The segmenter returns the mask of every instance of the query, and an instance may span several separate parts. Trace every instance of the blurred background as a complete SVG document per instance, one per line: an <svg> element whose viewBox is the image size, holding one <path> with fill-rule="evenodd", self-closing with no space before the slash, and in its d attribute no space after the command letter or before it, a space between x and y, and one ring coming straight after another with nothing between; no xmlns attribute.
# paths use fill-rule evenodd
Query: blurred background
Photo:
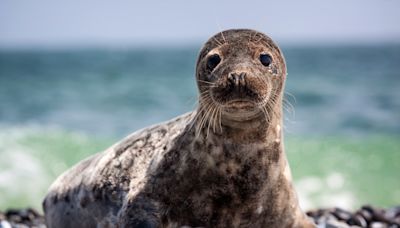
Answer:
<svg viewBox="0 0 400 228"><path fill-rule="evenodd" d="M60 1L44 0L28 1L0 0L0 209L32 206L38 209L48 187L60 173L87 156L105 149L133 131L179 115L196 107L197 91L194 79L195 63L199 49L208 37L222 30L233 28L250 28L259 30L271 36L283 49L288 65L287 93L285 98L294 106L285 111L285 143L295 182L303 208L339 206L351 209L367 203L385 207L400 204L400 2L395 0L378 1L370 0L341 0L326 2L316 0L296 1L251 1L241 2L204 0L195 2L181 1L130 1L80 0Z"/></svg>

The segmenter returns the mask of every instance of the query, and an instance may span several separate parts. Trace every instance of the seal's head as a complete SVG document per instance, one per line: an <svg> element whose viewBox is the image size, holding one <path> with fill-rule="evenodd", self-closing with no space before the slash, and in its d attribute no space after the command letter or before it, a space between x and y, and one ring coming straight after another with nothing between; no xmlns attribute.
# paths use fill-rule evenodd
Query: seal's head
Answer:
<svg viewBox="0 0 400 228"><path fill-rule="evenodd" d="M219 111L224 118L239 120L247 120L260 115L260 113L265 113L269 116L281 97L286 75L286 67L284 58L278 46L266 35L253 30L243 29L233 29L218 33L209 39L205 44L201 50L198 59L196 71L197 82L200 93L200 103L203 109L210 109L214 108Z"/></svg>

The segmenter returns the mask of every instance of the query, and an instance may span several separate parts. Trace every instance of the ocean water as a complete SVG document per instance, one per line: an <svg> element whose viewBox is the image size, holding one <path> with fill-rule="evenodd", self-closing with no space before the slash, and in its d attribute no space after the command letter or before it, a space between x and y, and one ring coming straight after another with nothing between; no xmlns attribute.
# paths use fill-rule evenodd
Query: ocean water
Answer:
<svg viewBox="0 0 400 228"><path fill-rule="evenodd" d="M138 129L173 117L196 108L197 91L194 79L195 63L199 47L192 47L137 48L127 49L26 50L0 50L0 209L29 206L40 208L40 203L50 183L62 172L80 160L92 154L105 149L126 135ZM291 103L286 109L284 125L286 148L302 206L306 208L337 206L352 208L369 203L386 207L400 203L400 45L369 45L363 46L283 46L288 68L288 76L286 84L286 100Z"/></svg>

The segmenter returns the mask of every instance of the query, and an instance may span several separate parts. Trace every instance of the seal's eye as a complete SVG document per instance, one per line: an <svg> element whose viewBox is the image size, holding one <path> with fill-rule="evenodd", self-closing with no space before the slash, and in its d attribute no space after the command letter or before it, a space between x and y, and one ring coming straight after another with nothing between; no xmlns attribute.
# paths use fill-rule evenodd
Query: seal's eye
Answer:
<svg viewBox="0 0 400 228"><path fill-rule="evenodd" d="M272 57L268 54L260 54L260 61L263 65L268 67L272 62Z"/></svg>
<svg viewBox="0 0 400 228"><path fill-rule="evenodd" d="M210 56L207 61L207 67L211 70L212 70L220 63L221 59L219 55L218 54L214 54Z"/></svg>

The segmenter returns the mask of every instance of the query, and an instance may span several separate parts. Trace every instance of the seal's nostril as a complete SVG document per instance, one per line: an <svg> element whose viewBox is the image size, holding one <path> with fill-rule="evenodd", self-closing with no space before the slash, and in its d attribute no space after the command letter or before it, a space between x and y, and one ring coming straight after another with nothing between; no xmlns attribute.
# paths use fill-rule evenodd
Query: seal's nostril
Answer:
<svg viewBox="0 0 400 228"><path fill-rule="evenodd" d="M239 84L242 86L245 86L246 82L245 78L246 80L246 73L245 72L241 72L239 75L239 82L240 80Z"/></svg>
<svg viewBox="0 0 400 228"><path fill-rule="evenodd" d="M228 76L228 81L232 84L237 86L237 85L239 81L239 75L233 72L234 73L230 73Z"/></svg>
<svg viewBox="0 0 400 228"><path fill-rule="evenodd" d="M234 73L230 73L228 76L228 81L231 85L235 85L237 80L236 78L237 78L235 74Z"/></svg>
<svg viewBox="0 0 400 228"><path fill-rule="evenodd" d="M232 84L238 87L245 86L246 78L246 73L244 72L236 73L238 72L233 72L228 75L228 81Z"/></svg>

